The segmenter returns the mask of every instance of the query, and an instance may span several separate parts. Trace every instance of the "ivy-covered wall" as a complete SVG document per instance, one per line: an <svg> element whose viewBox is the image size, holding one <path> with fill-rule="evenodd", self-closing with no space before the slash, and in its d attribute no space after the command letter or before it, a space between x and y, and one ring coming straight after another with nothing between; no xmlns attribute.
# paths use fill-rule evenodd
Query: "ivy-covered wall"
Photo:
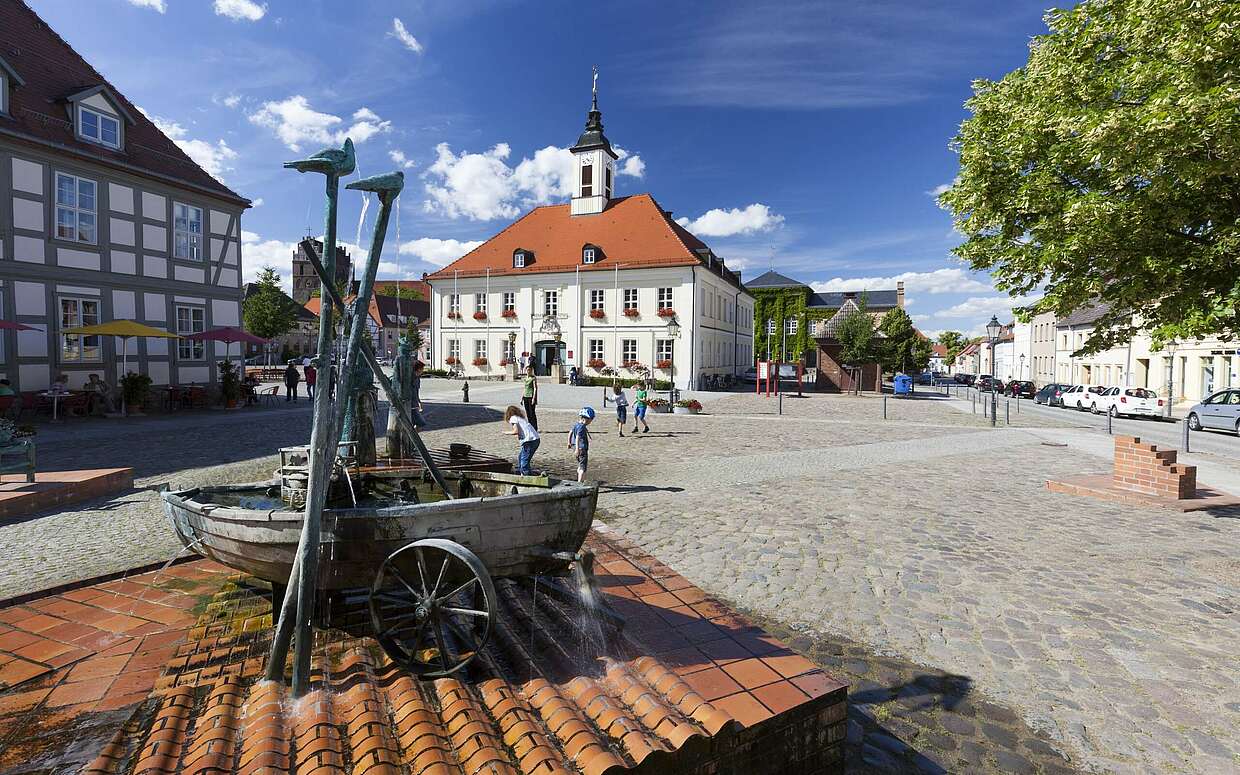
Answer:
<svg viewBox="0 0 1240 775"><path fill-rule="evenodd" d="M813 340L809 327L812 322L835 315L835 310L808 310L807 305L812 292L808 287L788 288L750 289L755 299L754 316L754 353L757 359L765 358L768 351L768 337L771 357L786 361L799 361L807 351L813 347ZM785 338L783 332L788 319L797 319L797 332ZM767 320L775 320L774 335L767 336ZM785 341L787 350L782 352Z"/></svg>

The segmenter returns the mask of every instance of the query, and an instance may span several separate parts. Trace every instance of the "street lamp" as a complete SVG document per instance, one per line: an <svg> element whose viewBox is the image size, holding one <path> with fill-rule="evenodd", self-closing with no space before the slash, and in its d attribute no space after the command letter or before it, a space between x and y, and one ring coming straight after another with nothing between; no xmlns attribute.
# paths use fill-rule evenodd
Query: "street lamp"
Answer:
<svg viewBox="0 0 1240 775"><path fill-rule="evenodd" d="M1174 389L1173 377L1174 367L1174 358L1178 343L1174 340L1167 342L1166 349L1168 353L1166 415L1167 419L1171 419L1172 415L1172 408Z"/></svg>
<svg viewBox="0 0 1240 775"><path fill-rule="evenodd" d="M1019 379L1024 380L1024 365L1026 356L1023 352L1019 355L1020 367L1018 372L1019 376Z"/></svg>
<svg viewBox="0 0 1240 775"><path fill-rule="evenodd" d="M515 353L515 346L517 335L515 331L510 331L507 336L509 345L507 353L514 382L517 378L517 359Z"/></svg>
<svg viewBox="0 0 1240 775"><path fill-rule="evenodd" d="M986 330L990 345L990 349L992 360L992 373L995 369L995 348L1002 327L996 316L992 316L992 320L986 325ZM996 377L992 374L990 384L991 400L991 423L993 428L997 422L997 400L995 387Z"/></svg>
<svg viewBox="0 0 1240 775"><path fill-rule="evenodd" d="M669 404L674 404L675 399L674 368L675 340L680 338L681 328L677 318L673 315L668 321L666 325L666 332L668 337L672 342L669 355Z"/></svg>

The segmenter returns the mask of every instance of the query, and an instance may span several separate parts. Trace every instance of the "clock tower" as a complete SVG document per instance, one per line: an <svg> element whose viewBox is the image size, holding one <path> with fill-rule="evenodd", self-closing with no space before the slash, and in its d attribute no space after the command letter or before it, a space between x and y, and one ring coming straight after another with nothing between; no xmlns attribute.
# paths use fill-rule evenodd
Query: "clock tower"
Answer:
<svg viewBox="0 0 1240 775"><path fill-rule="evenodd" d="M603 125L597 101L597 78L598 72L596 67L593 74L592 107L588 114L585 129L571 149L574 159L574 189L570 210L572 216L602 213L612 195L613 183L616 174L615 165L618 157L603 132Z"/></svg>

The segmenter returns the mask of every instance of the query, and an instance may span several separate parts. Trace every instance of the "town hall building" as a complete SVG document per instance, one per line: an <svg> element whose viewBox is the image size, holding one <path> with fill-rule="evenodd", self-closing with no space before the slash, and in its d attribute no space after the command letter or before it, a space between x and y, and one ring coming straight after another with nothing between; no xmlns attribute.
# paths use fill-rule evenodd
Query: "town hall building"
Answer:
<svg viewBox="0 0 1240 775"><path fill-rule="evenodd" d="M678 388L697 387L702 376L739 374L753 362L753 299L735 272L703 242L673 220L650 194L614 196L617 155L604 133L596 94L583 132L571 150L574 160L574 191L569 203L537 207L455 262L430 275L433 365L438 368L460 367L467 376L504 376L521 353L529 353L539 374L551 374L555 364L578 367L586 376L615 373L630 378L647 367L657 380L673 380Z"/></svg>

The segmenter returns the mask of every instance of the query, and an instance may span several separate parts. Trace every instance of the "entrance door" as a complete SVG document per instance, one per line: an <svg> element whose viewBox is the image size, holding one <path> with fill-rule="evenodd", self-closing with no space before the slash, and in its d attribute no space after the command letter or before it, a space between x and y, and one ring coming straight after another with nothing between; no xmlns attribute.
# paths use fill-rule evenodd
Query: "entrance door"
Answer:
<svg viewBox="0 0 1240 775"><path fill-rule="evenodd" d="M565 363L566 346L564 342L556 342L552 340L544 340L534 344L535 373L540 376L549 376L551 372L551 366L555 363Z"/></svg>

